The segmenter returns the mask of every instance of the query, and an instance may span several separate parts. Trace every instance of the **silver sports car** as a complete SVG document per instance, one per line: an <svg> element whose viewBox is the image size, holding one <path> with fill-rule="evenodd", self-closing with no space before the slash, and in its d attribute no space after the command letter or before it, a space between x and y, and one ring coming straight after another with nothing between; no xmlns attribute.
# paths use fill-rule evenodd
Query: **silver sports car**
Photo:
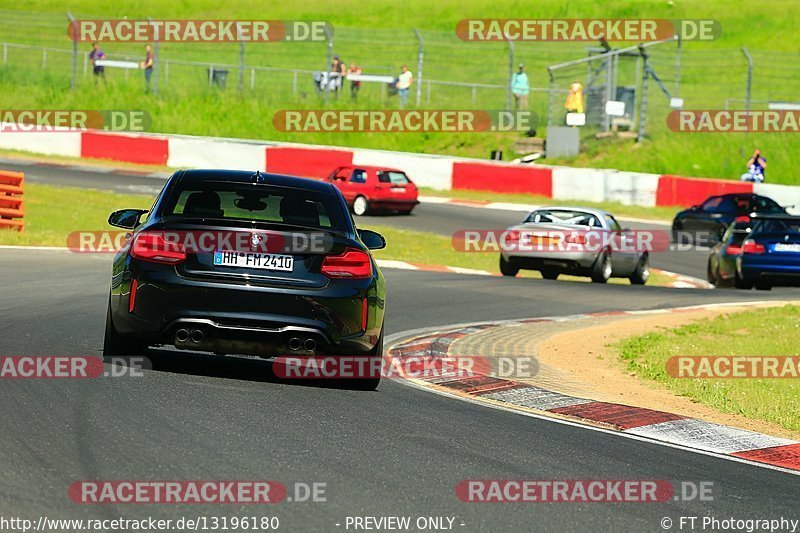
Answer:
<svg viewBox="0 0 800 533"><path fill-rule="evenodd" d="M622 228L612 214L601 210L579 207L543 207L530 212L522 223L507 228L504 235L504 245L501 250L500 269L504 276L515 276L521 269L538 270L545 279L556 279L561 274L567 274L591 277L593 282L604 283L611 277L628 278L632 284L644 285L649 277L649 247L641 245L638 232Z"/></svg>

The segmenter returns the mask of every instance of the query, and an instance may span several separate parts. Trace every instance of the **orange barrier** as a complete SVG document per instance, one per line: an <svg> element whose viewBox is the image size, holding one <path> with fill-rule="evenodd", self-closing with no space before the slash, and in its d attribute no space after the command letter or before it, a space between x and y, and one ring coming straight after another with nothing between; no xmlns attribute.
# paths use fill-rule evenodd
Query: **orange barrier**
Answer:
<svg viewBox="0 0 800 533"><path fill-rule="evenodd" d="M16 229L21 232L24 231L24 216L23 197L24 173L4 171L0 170L0 228L9 228Z"/></svg>

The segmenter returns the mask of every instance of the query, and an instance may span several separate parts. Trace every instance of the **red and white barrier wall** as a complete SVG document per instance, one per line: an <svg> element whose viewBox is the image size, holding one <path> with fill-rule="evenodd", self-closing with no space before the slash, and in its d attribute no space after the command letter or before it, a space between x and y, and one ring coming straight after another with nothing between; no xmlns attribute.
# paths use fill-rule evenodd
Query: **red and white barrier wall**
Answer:
<svg viewBox="0 0 800 533"><path fill-rule="evenodd" d="M406 171L418 185L442 190L469 189L503 193L526 193L560 200L591 201L616 201L627 205L656 206L690 206L701 202L709 196L733 192L755 192L771 197L783 205L795 205L800 212L800 187L769 184L754 184L735 181L618 171L613 169L598 169L526 165L424 154L231 139L174 135L63 131L43 133L2 131L0 135L0 148L20 150L49 155L92 158L184 168L225 168L289 174L319 179L327 176L338 166L354 164L395 167Z"/></svg>

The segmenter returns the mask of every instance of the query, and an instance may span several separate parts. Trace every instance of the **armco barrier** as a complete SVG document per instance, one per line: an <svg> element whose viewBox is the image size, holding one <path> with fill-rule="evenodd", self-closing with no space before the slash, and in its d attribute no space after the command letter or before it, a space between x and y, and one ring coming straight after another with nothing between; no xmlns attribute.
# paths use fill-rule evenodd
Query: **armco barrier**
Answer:
<svg viewBox="0 0 800 533"><path fill-rule="evenodd" d="M662 175L659 180L656 195L656 206L692 206L702 202L711 196L732 193L753 193L753 183L721 180L694 178L687 178L669 175Z"/></svg>
<svg viewBox="0 0 800 533"><path fill-rule="evenodd" d="M524 193L552 197L552 169L548 167L522 166L506 164L477 163L457 161L453 163L452 189L467 189L506 193Z"/></svg>
<svg viewBox="0 0 800 533"><path fill-rule="evenodd" d="M165 137L161 137L112 133L81 132L81 157L107 159L141 164L166 165L168 160L169 152L169 140Z"/></svg>
<svg viewBox="0 0 800 533"><path fill-rule="evenodd" d="M287 146L269 146L266 150L266 172L281 174L288 174L311 178L324 178L331 174L337 167L351 165L354 154L350 151L331 149L303 148Z"/></svg>
<svg viewBox="0 0 800 533"><path fill-rule="evenodd" d="M24 174L17 172L0 171L0 228L9 228L16 229L21 232L24 231L24 209L23 202Z"/></svg>

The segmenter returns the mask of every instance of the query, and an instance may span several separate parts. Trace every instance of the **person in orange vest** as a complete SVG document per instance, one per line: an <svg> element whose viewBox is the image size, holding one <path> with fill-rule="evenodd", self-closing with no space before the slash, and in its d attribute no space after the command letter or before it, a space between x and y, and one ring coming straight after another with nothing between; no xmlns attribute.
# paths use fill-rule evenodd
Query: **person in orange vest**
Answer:
<svg viewBox="0 0 800 533"><path fill-rule="evenodd" d="M584 104L583 87L576 79L570 86L569 93L564 105L568 112L577 113L584 113Z"/></svg>

